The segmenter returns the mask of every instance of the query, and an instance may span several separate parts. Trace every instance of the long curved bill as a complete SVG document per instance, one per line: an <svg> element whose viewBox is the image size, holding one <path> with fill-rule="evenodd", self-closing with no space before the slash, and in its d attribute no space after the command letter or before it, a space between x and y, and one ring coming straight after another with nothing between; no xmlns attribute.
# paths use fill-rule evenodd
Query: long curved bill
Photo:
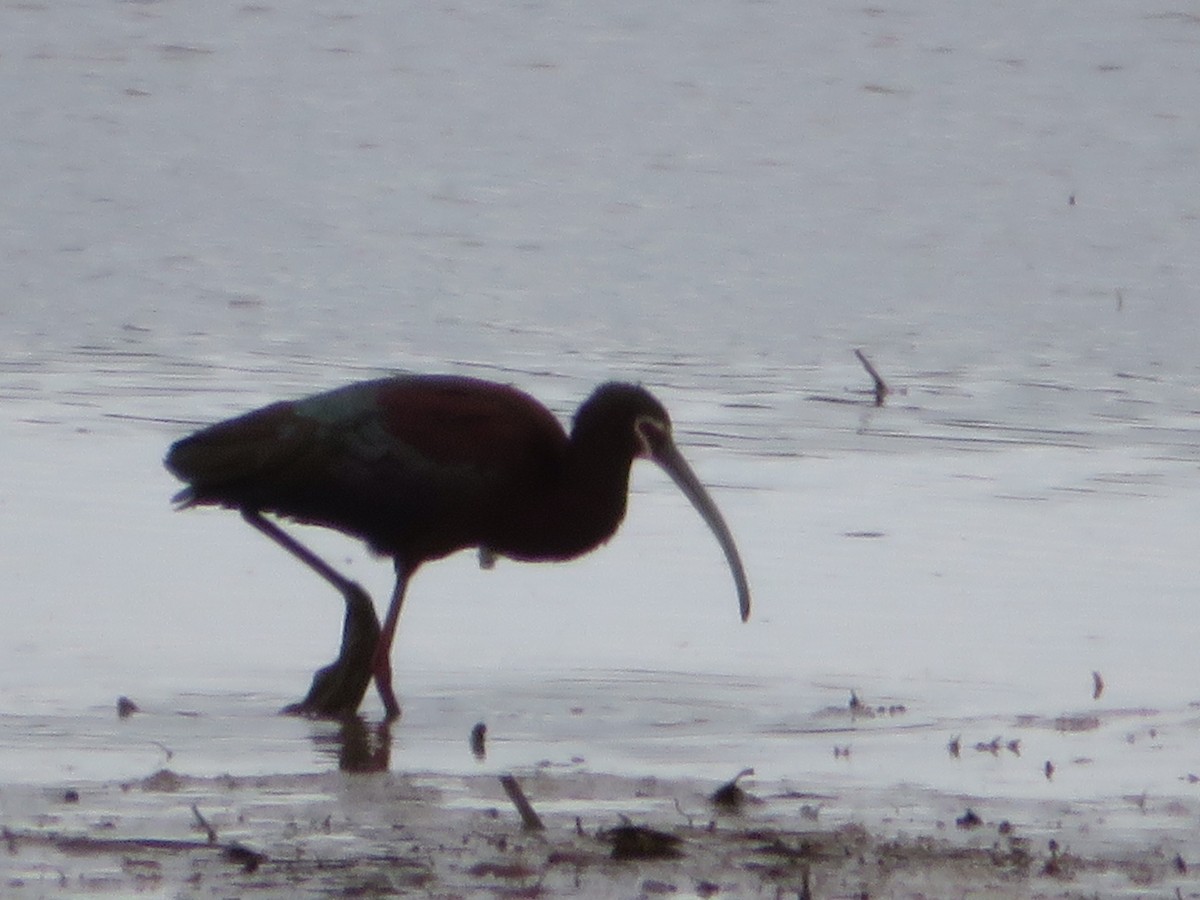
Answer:
<svg viewBox="0 0 1200 900"><path fill-rule="evenodd" d="M729 564L736 587L742 622L749 618L751 604L747 578L734 540L719 510L698 478L673 443L669 439L660 443L654 448L651 458L663 468L690 501L714 534Z"/></svg>

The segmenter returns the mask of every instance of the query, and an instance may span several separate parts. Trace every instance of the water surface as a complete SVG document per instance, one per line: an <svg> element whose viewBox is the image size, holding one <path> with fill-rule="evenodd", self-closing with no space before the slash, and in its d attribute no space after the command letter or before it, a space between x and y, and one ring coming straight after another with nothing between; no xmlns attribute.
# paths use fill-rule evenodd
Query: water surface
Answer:
<svg viewBox="0 0 1200 900"><path fill-rule="evenodd" d="M6 614L0 656L0 784L139 777L165 765L193 774L323 771L332 766L330 727L274 716L335 652L341 601L228 512L172 512L165 446L200 423L384 371L453 371L513 382L542 398L565 420L597 381L615 377L645 382L672 410L681 444L724 510L744 554L756 606L743 626L722 557L694 513L659 472L638 469L627 524L608 548L572 565L478 567L468 554L426 568L414 581L394 655L405 716L393 735L393 769L475 771L465 740L475 721L488 722L495 770L549 763L619 773L726 777L746 765L776 783L884 786L903 783L996 796L1086 798L1189 791L1196 723L1197 306L1196 65L1200 28L1177 11L1103 3L1072 10L1015 4L967 15L939 4L815 10L707 2L685 21L644 7L409 10L402 28L389 4L294 9L236 4L7 5L0 13L3 118L15 124L0 157L14 184L0 212L0 250L10 285L0 301L0 565ZM310 532L310 544L384 598L391 570L339 536ZM871 405L853 347L863 347L895 389L884 408ZM117 696L133 696L145 714L117 723ZM995 737L1020 741L1020 754L974 750ZM890 713L851 717L850 692ZM1096 716L1094 728L1064 729L1062 716Z"/></svg>

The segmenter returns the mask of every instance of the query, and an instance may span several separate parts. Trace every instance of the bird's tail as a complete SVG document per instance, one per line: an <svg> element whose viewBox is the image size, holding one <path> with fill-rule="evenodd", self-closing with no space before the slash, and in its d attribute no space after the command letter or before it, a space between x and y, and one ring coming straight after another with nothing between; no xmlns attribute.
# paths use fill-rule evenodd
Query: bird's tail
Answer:
<svg viewBox="0 0 1200 900"><path fill-rule="evenodd" d="M299 431L286 403L280 403L243 416L210 426L178 441L170 447L164 463L169 471L188 485L171 499L180 509L202 503L227 500L228 489L251 484L278 469L282 460L294 454Z"/></svg>

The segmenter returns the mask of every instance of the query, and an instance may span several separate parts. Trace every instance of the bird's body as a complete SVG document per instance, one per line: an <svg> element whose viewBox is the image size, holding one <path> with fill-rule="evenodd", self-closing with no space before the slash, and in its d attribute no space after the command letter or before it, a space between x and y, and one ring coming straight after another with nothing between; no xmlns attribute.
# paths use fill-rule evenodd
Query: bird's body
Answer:
<svg viewBox="0 0 1200 900"><path fill-rule="evenodd" d="M624 517L631 460L642 455L656 459L681 486L715 531L735 573L744 618L748 611L748 592L736 551L720 516L670 441L670 420L660 403L641 387L615 383L602 386L578 409L570 436L543 405L515 388L483 380L452 376L398 376L357 383L297 401L276 403L201 430L175 443L165 465L189 485L177 498L183 506L218 505L235 509L338 587L348 599L356 588L261 516L267 512L303 523L331 527L365 541L374 552L394 558L399 579L372 668L390 716L399 712L391 693L387 656L407 581L418 566L462 549L479 548L482 559L498 555L525 561L561 561L586 553L611 537ZM341 697L334 706L350 705Z"/></svg>
<svg viewBox="0 0 1200 900"><path fill-rule="evenodd" d="M376 553L399 557L412 566L476 545L515 559L562 560L585 552L612 535L624 514L628 469L591 473L596 480L572 478L572 469L584 465L559 421L531 397L508 386L462 377L397 377L354 384L302 400L278 403L205 429L175 444L167 465L193 485L180 496L188 505L211 504L275 513L302 523L328 526L364 540ZM580 507L583 492L611 498L602 517L570 516L567 510Z"/></svg>

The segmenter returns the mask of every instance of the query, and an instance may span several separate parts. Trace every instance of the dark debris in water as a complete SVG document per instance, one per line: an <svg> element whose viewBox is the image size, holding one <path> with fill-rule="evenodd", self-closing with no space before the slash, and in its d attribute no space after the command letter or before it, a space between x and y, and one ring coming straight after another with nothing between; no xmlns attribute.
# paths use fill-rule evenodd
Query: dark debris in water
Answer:
<svg viewBox="0 0 1200 900"><path fill-rule="evenodd" d="M871 718L887 716L894 717L903 715L909 712L904 704L868 704L859 697L856 691L852 689L848 705L848 709L853 717Z"/></svg>
<svg viewBox="0 0 1200 900"><path fill-rule="evenodd" d="M206 896L377 896L409 893L470 898L496 897L771 896L808 897L908 896L916 885L923 896L1020 897L1060 893L1065 882L1081 897L1122 882L1167 897L1180 885L1186 897L1200 889L1196 867L1185 861L1186 847L1148 836L1143 845L1064 847L1028 824L1029 809L991 824L974 809L917 805L901 824L868 826L852 820L821 827L798 805L817 796L795 791L771 793L771 802L752 807L739 799L740 816L693 822L681 808L721 792L738 798L745 772L710 794L697 784L581 774L525 773L521 779L550 806L540 831L528 831L515 816L487 806L496 793L494 776L408 778L398 773L347 777L342 775L197 778L164 770L138 783L86 786L77 805L62 807L60 793L33 793L23 820L3 822L0 864L6 865L5 897L43 896L45 878L6 875L16 865L26 873L61 873L67 896L91 896L86 886L103 883L109 895L202 893ZM598 828L588 820L626 802L638 821L622 816L616 827ZM835 796L823 796L834 820L850 809ZM1070 830L1072 841L1082 842L1084 832Z"/></svg>
<svg viewBox="0 0 1200 900"><path fill-rule="evenodd" d="M983 825L983 820L973 809L967 808L963 815L957 818L955 821L956 826L961 829L970 829L977 828Z"/></svg>
<svg viewBox="0 0 1200 900"><path fill-rule="evenodd" d="M250 873L257 871L261 863L266 859L265 855L257 852L235 842L223 848L223 857L230 862L241 866L245 872Z"/></svg>
<svg viewBox="0 0 1200 900"><path fill-rule="evenodd" d="M486 759L486 739L487 727L485 723L481 721L476 724L472 729L470 735L469 742L472 754L476 759L482 761Z"/></svg>
<svg viewBox="0 0 1200 900"><path fill-rule="evenodd" d="M644 826L629 823L601 832L600 838L611 844L611 858L615 860L654 860L677 859L683 856L682 839L676 835Z"/></svg>
<svg viewBox="0 0 1200 900"><path fill-rule="evenodd" d="M738 783L740 779L754 775L754 768L747 768L742 770L730 781L721 786L710 795L710 802L721 812L732 814L740 814L747 804L761 804L763 801L747 793Z"/></svg>
<svg viewBox="0 0 1200 900"><path fill-rule="evenodd" d="M126 696L119 696L116 706L119 719L125 719L140 711L140 709L136 703Z"/></svg>
<svg viewBox="0 0 1200 900"><path fill-rule="evenodd" d="M151 775L128 786L135 785L145 791L171 793L179 791L183 786L184 778L170 769L161 769Z"/></svg>

